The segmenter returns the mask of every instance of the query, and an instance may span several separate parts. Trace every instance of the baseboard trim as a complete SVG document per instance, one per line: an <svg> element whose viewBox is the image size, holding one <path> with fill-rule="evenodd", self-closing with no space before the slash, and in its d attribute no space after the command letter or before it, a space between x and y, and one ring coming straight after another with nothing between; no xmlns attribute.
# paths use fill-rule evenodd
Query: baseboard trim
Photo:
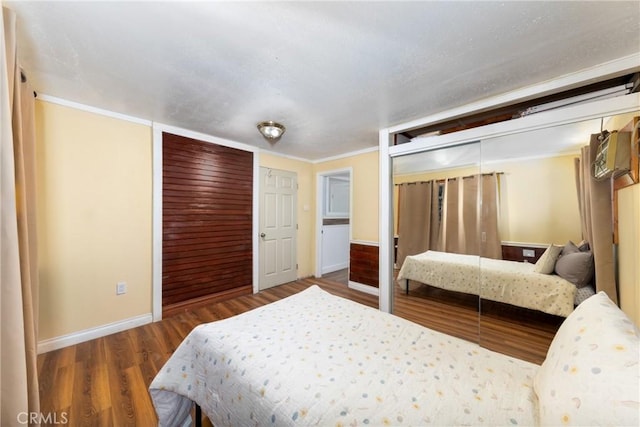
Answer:
<svg viewBox="0 0 640 427"><path fill-rule="evenodd" d="M370 246L379 246L379 242L364 240L352 240L351 239L350 244L356 244Z"/></svg>
<svg viewBox="0 0 640 427"><path fill-rule="evenodd" d="M349 280L348 285L349 288L352 289L370 294L372 295L379 296L379 288L368 285L363 284Z"/></svg>
<svg viewBox="0 0 640 427"><path fill-rule="evenodd" d="M148 324L152 322L152 314L149 313L141 315L89 329L61 336L43 340L38 343L38 354L44 353L105 336L143 325Z"/></svg>

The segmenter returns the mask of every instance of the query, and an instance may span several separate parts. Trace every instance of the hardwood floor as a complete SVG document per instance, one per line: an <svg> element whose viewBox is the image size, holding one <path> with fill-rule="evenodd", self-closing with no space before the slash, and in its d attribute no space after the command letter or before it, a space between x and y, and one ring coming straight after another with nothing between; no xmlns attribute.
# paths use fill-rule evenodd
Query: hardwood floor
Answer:
<svg viewBox="0 0 640 427"><path fill-rule="evenodd" d="M562 317L533 313L521 309L510 310L491 302L478 303L477 297L461 298L431 287L422 287L407 294L396 284L394 296L394 314L435 330L478 343L485 348L535 363L540 364L544 360L549 346L563 319Z"/></svg>
<svg viewBox="0 0 640 427"><path fill-rule="evenodd" d="M187 311L161 321L47 353L38 356L38 370L40 382L41 412L55 414L58 420L67 418L69 426L157 426L157 419L148 392L148 386L164 363L194 326L232 316L280 299L317 284L327 291L372 307L378 307L378 297L350 289L344 284L325 279L303 279L263 291L255 295L249 295ZM430 301L418 296L405 296L396 286L395 310L396 314L434 329L477 342L479 333L487 334L486 342L496 348L525 359L540 362L540 355L552 338L553 332L536 331L530 327L515 327L502 319L488 319L478 324L478 313L468 307L451 305L444 301Z"/></svg>
<svg viewBox="0 0 640 427"><path fill-rule="evenodd" d="M347 268L339 270L333 272L327 273L322 276L322 278L331 281L347 285L349 280L348 275L349 275L349 271Z"/></svg>

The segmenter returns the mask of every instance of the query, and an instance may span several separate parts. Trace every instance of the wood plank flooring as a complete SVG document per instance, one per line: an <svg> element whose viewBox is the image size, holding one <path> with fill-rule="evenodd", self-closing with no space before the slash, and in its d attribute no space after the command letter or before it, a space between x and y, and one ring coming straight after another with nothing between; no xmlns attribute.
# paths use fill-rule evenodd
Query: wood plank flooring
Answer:
<svg viewBox="0 0 640 427"><path fill-rule="evenodd" d="M70 426L157 426L157 419L147 389L156 374L183 339L196 325L229 317L289 296L315 284L332 293L372 307L378 307L378 297L349 289L345 284L326 279L309 278L300 280L263 291L255 295L249 295L183 312L158 322L65 348L38 355L38 370L40 382L41 412L56 414L59 421L63 413ZM430 301L418 296L405 296L398 290L395 301L395 314L435 329L477 342L480 332L492 348L539 363L552 337L552 332L514 326L503 319L488 319L479 324L477 311L439 301Z"/></svg>
<svg viewBox="0 0 640 427"><path fill-rule="evenodd" d="M460 298L432 287L422 287L407 294L397 285L394 295L394 314L435 330L470 341L479 343L482 347L538 364L542 363L552 340L563 319L559 317L547 315L534 315L533 319L519 317L530 313L517 309L510 311L489 302L480 303L474 298Z"/></svg>

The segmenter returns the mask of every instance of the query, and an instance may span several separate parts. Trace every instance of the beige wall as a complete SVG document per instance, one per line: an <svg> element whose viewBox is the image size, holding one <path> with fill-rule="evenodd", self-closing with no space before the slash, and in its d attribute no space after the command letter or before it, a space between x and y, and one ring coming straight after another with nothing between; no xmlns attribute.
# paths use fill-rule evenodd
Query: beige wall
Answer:
<svg viewBox="0 0 640 427"><path fill-rule="evenodd" d="M326 162L314 164L314 178L317 173L347 168L352 168L352 215L351 220L352 240L379 242L379 155L377 150ZM315 187L314 185L314 200L315 198Z"/></svg>
<svg viewBox="0 0 640 427"><path fill-rule="evenodd" d="M152 152L152 135L150 127L41 101L36 101L39 257L40 271L40 296L39 339L44 340L151 313L151 306ZM126 281L128 288L127 294L116 296L115 289L118 281Z"/></svg>
<svg viewBox="0 0 640 427"><path fill-rule="evenodd" d="M619 237L619 292L621 309L634 321L636 325L640 327L640 200L640 183L618 190L618 215Z"/></svg>
<svg viewBox="0 0 640 427"><path fill-rule="evenodd" d="M501 240L528 243L551 244L564 244L569 240L577 242L581 240L580 220L574 171L574 155L534 159L511 162L493 163L482 167L481 172L505 172L501 179L501 201L502 205L500 223ZM479 171L478 167L466 167L429 173L397 176L393 179L396 183L470 175ZM394 215L397 219L397 203L394 203ZM397 188L394 188L394 200L397 200Z"/></svg>
<svg viewBox="0 0 640 427"><path fill-rule="evenodd" d="M502 240L548 244L552 243L563 245L570 239L576 243L581 242L581 229L575 177L574 155L570 155L513 162L497 163L483 168L483 172L496 171L505 172L501 183L501 193L503 204L501 223Z"/></svg>

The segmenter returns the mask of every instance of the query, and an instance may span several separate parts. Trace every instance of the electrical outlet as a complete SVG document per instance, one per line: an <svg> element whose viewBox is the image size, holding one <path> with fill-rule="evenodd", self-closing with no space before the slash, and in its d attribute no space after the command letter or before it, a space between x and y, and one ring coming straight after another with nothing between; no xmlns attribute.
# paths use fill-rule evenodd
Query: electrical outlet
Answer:
<svg viewBox="0 0 640 427"><path fill-rule="evenodd" d="M126 282L118 282L116 288L116 295L121 295L126 293L127 291L127 286Z"/></svg>
<svg viewBox="0 0 640 427"><path fill-rule="evenodd" d="M523 257L527 257L531 258L535 257L535 250L531 249L523 249Z"/></svg>

